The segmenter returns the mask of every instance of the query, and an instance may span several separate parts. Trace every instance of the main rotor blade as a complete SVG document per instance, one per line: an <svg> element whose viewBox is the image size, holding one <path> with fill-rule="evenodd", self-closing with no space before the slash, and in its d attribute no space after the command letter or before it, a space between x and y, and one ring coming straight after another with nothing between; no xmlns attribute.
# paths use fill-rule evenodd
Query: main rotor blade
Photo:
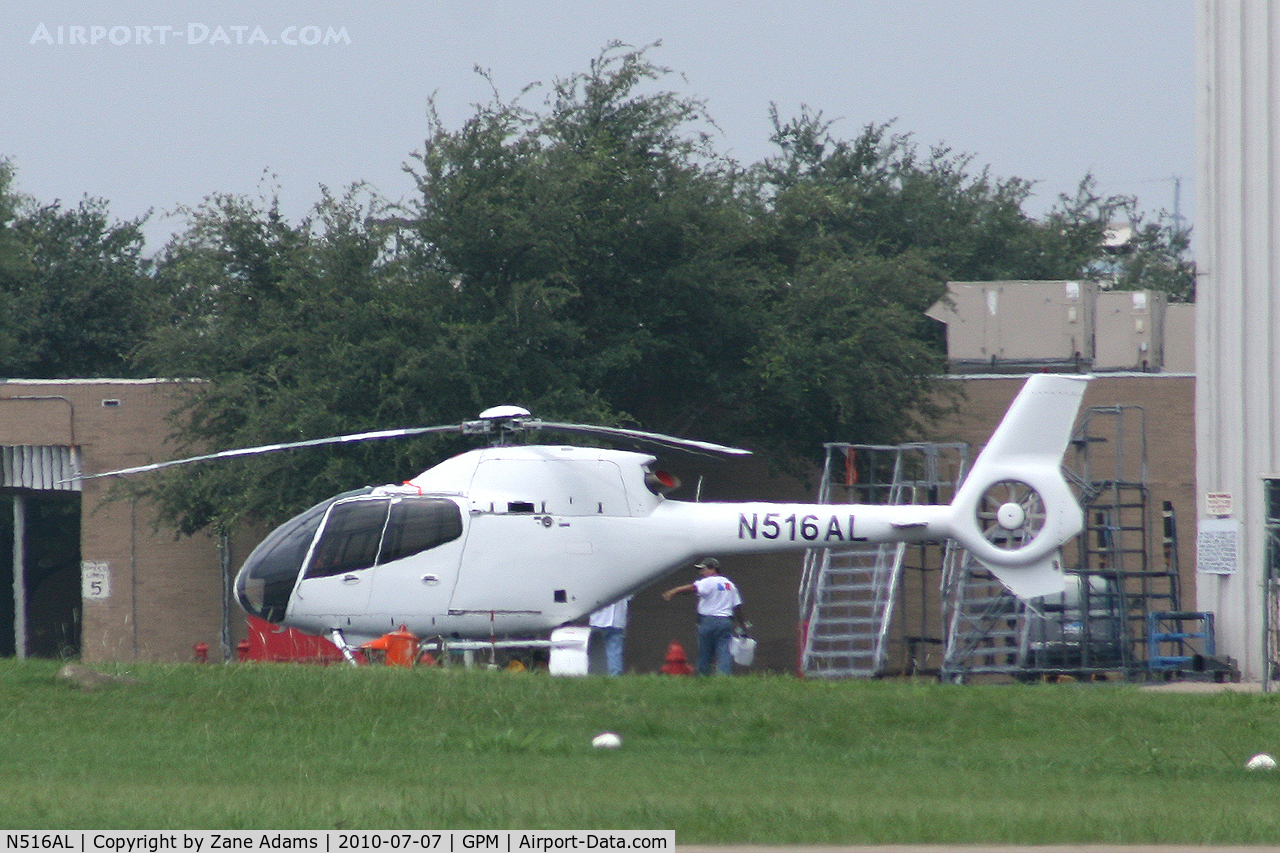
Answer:
<svg viewBox="0 0 1280 853"><path fill-rule="evenodd" d="M526 428L542 428L639 440L649 443L694 453L728 456L742 456L751 455L753 451L703 441L680 438L661 434L629 429L576 424L558 423L532 419L525 422Z"/></svg>
<svg viewBox="0 0 1280 853"><path fill-rule="evenodd" d="M141 473L190 463L255 455L290 449L376 440L442 432L458 432L461 428L457 424L445 426L403 428L351 434L301 441L234 449L192 457L139 466L91 475L82 475L72 479L87 480L105 477Z"/></svg>

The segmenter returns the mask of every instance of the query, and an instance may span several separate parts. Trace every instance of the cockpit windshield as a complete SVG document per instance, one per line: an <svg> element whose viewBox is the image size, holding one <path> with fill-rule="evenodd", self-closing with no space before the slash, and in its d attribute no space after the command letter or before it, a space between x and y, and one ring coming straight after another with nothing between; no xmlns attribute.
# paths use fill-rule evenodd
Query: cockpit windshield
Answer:
<svg viewBox="0 0 1280 853"><path fill-rule="evenodd" d="M344 494L316 505L273 531L247 558L237 580L237 595L245 610L274 624L284 620L292 591L309 552L311 556L303 578L321 578L364 569L407 557L461 537L463 523L458 505L449 499L412 496L370 496L372 488Z"/></svg>
<svg viewBox="0 0 1280 853"><path fill-rule="evenodd" d="M367 488L356 492L346 493L319 503L274 530L249 555L237 578L237 596L243 608L248 612L270 622L277 623L283 620L290 596L307 553L326 512L335 502L353 495L366 494L373 489Z"/></svg>

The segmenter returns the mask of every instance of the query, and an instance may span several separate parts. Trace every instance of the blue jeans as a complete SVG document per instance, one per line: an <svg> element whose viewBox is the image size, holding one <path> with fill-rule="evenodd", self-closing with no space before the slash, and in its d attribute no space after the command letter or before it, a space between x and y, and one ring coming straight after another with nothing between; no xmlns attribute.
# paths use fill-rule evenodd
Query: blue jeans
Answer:
<svg viewBox="0 0 1280 853"><path fill-rule="evenodd" d="M622 674L624 665L623 658L625 638L625 629L616 627L602 628L597 628L592 629L602 634L608 675L614 676Z"/></svg>
<svg viewBox="0 0 1280 853"><path fill-rule="evenodd" d="M714 660L720 673L727 675L731 673L733 661L730 652L730 644L733 633L734 621L732 617L722 617L699 615L698 620L697 638L698 642L698 657L696 670L699 675L710 675Z"/></svg>

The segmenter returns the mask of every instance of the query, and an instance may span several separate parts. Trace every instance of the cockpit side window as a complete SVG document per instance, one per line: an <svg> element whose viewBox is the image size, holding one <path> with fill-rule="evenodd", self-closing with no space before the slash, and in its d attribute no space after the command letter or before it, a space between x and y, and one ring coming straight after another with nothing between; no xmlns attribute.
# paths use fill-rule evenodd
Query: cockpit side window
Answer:
<svg viewBox="0 0 1280 853"><path fill-rule="evenodd" d="M416 554L458 538L462 532L461 512L454 502L445 498L412 498L360 500L337 504L332 508L321 532L305 574L305 578L321 578L364 569Z"/></svg>
<svg viewBox="0 0 1280 853"><path fill-rule="evenodd" d="M392 505L380 554L377 563L381 564L416 554L458 538L462 532L461 512L454 502L446 499L412 498L398 501Z"/></svg>
<svg viewBox="0 0 1280 853"><path fill-rule="evenodd" d="M335 499L331 499L313 507L276 529L251 552L237 580L237 594L246 610L270 622L280 622L284 617L290 596L309 548L329 506Z"/></svg>
<svg viewBox="0 0 1280 853"><path fill-rule="evenodd" d="M331 576L347 572L370 568L374 565L385 524L389 500L359 500L336 505L332 508L316 546L306 573L307 578Z"/></svg>

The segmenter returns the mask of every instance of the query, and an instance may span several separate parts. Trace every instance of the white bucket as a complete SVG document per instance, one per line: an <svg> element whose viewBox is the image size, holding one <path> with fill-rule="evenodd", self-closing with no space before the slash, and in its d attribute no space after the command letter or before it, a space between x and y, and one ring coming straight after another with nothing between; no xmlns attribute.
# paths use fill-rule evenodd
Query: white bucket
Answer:
<svg viewBox="0 0 1280 853"><path fill-rule="evenodd" d="M730 644L730 651L733 658L736 663L743 666L751 666L754 660L757 641L751 637L734 635Z"/></svg>

